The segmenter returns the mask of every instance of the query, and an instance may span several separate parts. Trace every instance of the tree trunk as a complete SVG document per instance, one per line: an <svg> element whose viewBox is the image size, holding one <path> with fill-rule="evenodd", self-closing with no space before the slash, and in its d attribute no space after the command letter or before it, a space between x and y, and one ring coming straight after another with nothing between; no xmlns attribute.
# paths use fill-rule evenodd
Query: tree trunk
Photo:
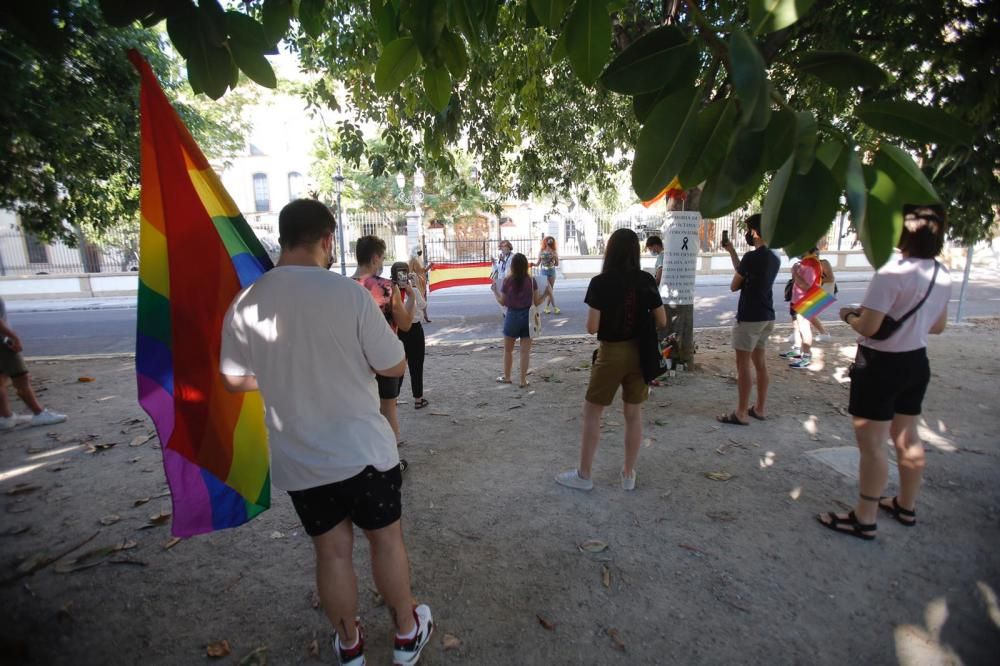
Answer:
<svg viewBox="0 0 1000 666"><path fill-rule="evenodd" d="M668 325L670 333L677 335L678 347L673 355L675 364L684 364L686 369L690 369L694 361L695 346L693 326L694 316L694 305L687 305L667 306L669 321ZM701 190L697 187L687 191L687 198L684 202L672 199L666 199L666 207L668 211L696 209L700 199Z"/></svg>

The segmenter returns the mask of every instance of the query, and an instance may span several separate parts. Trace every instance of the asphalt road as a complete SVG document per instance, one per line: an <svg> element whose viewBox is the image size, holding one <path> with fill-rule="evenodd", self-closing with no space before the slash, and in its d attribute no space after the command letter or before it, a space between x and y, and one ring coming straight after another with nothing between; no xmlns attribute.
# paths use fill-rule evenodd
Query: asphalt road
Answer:
<svg viewBox="0 0 1000 666"><path fill-rule="evenodd" d="M26 356L53 356L129 352L133 350L137 310L130 306L88 310L35 311L11 311L9 320L24 342ZM429 343L494 338L502 336L500 311L487 287L470 287L440 291L431 295L429 313L432 323L424 324ZM587 307L583 302L588 280L565 280L557 283L555 293L562 314L545 316L544 335L583 334ZM698 281L695 308L695 327L730 326L734 320L737 298L719 278ZM964 312L970 316L1000 314L1000 280L991 277L971 281ZM860 302L868 282L842 282L838 299L846 305ZM779 276L774 297L779 311L778 322L786 321L782 291L783 280ZM956 284L950 309L953 316L957 306L958 288ZM831 311L824 319L835 319L836 315Z"/></svg>

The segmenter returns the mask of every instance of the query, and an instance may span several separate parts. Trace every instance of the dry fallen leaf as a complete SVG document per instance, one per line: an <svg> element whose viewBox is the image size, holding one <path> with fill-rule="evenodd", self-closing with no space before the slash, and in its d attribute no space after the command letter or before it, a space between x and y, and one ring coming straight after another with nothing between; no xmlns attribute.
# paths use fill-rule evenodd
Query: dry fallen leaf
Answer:
<svg viewBox="0 0 1000 666"><path fill-rule="evenodd" d="M454 650L459 649L462 645L462 641L457 637L451 634L444 634L442 641L442 646L444 651Z"/></svg>
<svg viewBox="0 0 1000 666"><path fill-rule="evenodd" d="M109 526L120 521L121 517L116 514L110 514L101 518L99 521L102 525Z"/></svg>
<svg viewBox="0 0 1000 666"><path fill-rule="evenodd" d="M145 443L153 437L151 433L134 437L129 444L130 447L136 447L140 446Z"/></svg>
<svg viewBox="0 0 1000 666"><path fill-rule="evenodd" d="M93 445L87 445L87 452L92 454L100 452L105 451L115 446L118 443L112 442L108 443L104 443Z"/></svg>
<svg viewBox="0 0 1000 666"><path fill-rule="evenodd" d="M267 663L267 648L265 645L254 650L241 659L238 663L238 666L265 666Z"/></svg>
<svg viewBox="0 0 1000 666"><path fill-rule="evenodd" d="M607 544L599 540L591 539L583 542L578 545L579 550L582 552L597 553L605 551L608 547Z"/></svg>
<svg viewBox="0 0 1000 666"><path fill-rule="evenodd" d="M609 628L607 631L607 633L617 648L625 652L626 646L619 633L617 629Z"/></svg>
<svg viewBox="0 0 1000 666"><path fill-rule="evenodd" d="M150 517L148 523L143 525L138 529L146 529L162 525L169 521L171 514L169 511L164 513L156 514Z"/></svg>
<svg viewBox="0 0 1000 666"><path fill-rule="evenodd" d="M95 381L95 377L84 376L80 376L82 377L78 377L77 381L80 383L89 383Z"/></svg>
<svg viewBox="0 0 1000 666"><path fill-rule="evenodd" d="M709 479L722 482L727 481L734 478L732 474L725 472L706 472L704 475Z"/></svg>
<svg viewBox="0 0 1000 666"><path fill-rule="evenodd" d="M602 582L605 588L610 588L610 571L607 565L602 565Z"/></svg>
<svg viewBox="0 0 1000 666"><path fill-rule="evenodd" d="M318 640L314 638L310 643L307 650L307 654L310 658L314 658L318 659L320 655L320 649Z"/></svg>
<svg viewBox="0 0 1000 666"><path fill-rule="evenodd" d="M132 507L137 507L149 502L151 498L149 497L145 497L134 500Z"/></svg>
<svg viewBox="0 0 1000 666"><path fill-rule="evenodd" d="M550 621L538 614L535 615L540 625L544 628L549 631L554 631L556 627L555 623Z"/></svg>
<svg viewBox="0 0 1000 666"><path fill-rule="evenodd" d="M174 537L167 542L163 547L164 550L168 550L172 548L176 545L181 542L182 539L178 537Z"/></svg>
<svg viewBox="0 0 1000 666"><path fill-rule="evenodd" d="M219 658L227 656L231 653L231 647L227 640L223 639L218 641L213 642L207 645L206 650L207 657Z"/></svg>

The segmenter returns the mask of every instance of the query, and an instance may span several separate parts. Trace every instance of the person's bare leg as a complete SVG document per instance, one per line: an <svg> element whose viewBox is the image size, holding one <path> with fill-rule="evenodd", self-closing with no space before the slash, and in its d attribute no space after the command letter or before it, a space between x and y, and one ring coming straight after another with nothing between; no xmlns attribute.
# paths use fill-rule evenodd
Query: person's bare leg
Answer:
<svg viewBox="0 0 1000 666"><path fill-rule="evenodd" d="M818 315L813 317L810 321L811 325L815 328L818 335L826 335L827 333L825 328L823 324Z"/></svg>
<svg viewBox="0 0 1000 666"><path fill-rule="evenodd" d="M624 402L625 436L625 451L623 472L624 476L629 477L633 474L641 446L642 434L642 403L632 404Z"/></svg>
<svg viewBox="0 0 1000 666"><path fill-rule="evenodd" d="M37 399L36 395L30 385L30 374L25 374L11 379L12 383L20 398L31 411L35 414L41 413L44 409Z"/></svg>
<svg viewBox="0 0 1000 666"><path fill-rule="evenodd" d="M798 329L801 340L801 351L803 355L811 355L812 335L810 321L800 315L796 315L796 325Z"/></svg>
<svg viewBox="0 0 1000 666"><path fill-rule="evenodd" d="M380 529L364 531L370 543L373 579L389 610L398 634L407 634L413 631L415 624L413 613L415 602L412 596L408 559L403 538L400 520Z"/></svg>
<svg viewBox="0 0 1000 666"><path fill-rule="evenodd" d="M510 337L504 337L503 375L505 381L511 381L511 377L513 361L513 352L515 344L515 339Z"/></svg>
<svg viewBox="0 0 1000 666"><path fill-rule="evenodd" d="M860 495L855 506L855 513L859 522L871 525L877 521L878 502L867 498L878 498L884 490L888 479L888 458L885 444L889 436L890 421L876 421L855 417L853 421L856 438L860 452L859 473L859 487Z"/></svg>
<svg viewBox="0 0 1000 666"><path fill-rule="evenodd" d="M8 418L12 416L13 414L10 408L7 392L7 376L0 373L0 417Z"/></svg>
<svg viewBox="0 0 1000 666"><path fill-rule="evenodd" d="M757 393L754 408L756 414L761 417L766 416L766 403L769 386L769 376L766 364L766 357L765 348L757 346L751 354L751 360L755 370L756 377Z"/></svg>
<svg viewBox="0 0 1000 666"><path fill-rule="evenodd" d="M353 566L352 556L353 550L353 528L350 519L345 519L332 529L321 535L313 538L316 561L316 578L318 591L324 612L336 631L343 645L352 645L357 639L357 632L355 622L358 612L358 602L357 581Z"/></svg>
<svg viewBox="0 0 1000 666"><path fill-rule="evenodd" d="M750 395L752 388L753 380L751 369L752 364L750 351L746 351L736 350L737 377L738 391L738 404L735 413L737 417L740 421L747 422L749 418Z"/></svg>
<svg viewBox="0 0 1000 666"><path fill-rule="evenodd" d="M548 297L549 302L554 309L556 305L554 298L554 286L556 279L554 275L550 275L547 279L549 284Z"/></svg>
<svg viewBox="0 0 1000 666"><path fill-rule="evenodd" d="M600 435L600 419L605 407L585 400L583 411L583 420L580 462L578 469L579 476L584 479L589 479L591 475L592 463L598 447Z"/></svg>
<svg viewBox="0 0 1000 666"><path fill-rule="evenodd" d="M380 399L380 412L388 421L395 435L397 443L401 440L401 436L398 418L398 412L396 402L396 398L390 399Z"/></svg>
<svg viewBox="0 0 1000 666"><path fill-rule="evenodd" d="M914 510L922 482L922 476L925 466L925 451L917 430L919 416L903 415L896 414L891 424L890 434L896 450L900 481L897 501L900 507L909 510Z"/></svg>
<svg viewBox="0 0 1000 666"><path fill-rule="evenodd" d="M530 361L530 354L532 346L532 341L530 337L522 337L520 340L520 387L526 386L528 381L527 378Z"/></svg>
<svg viewBox="0 0 1000 666"><path fill-rule="evenodd" d="M802 340L798 325L797 316L792 318L793 348L801 350Z"/></svg>

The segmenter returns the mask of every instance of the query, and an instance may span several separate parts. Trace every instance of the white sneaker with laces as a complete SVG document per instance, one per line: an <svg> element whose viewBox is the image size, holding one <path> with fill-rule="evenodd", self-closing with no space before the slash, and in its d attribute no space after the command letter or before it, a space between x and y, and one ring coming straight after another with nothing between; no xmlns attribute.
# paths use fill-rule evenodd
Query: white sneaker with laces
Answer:
<svg viewBox="0 0 1000 666"><path fill-rule="evenodd" d="M66 415L51 411L48 409L44 409L43 411L31 417L29 424L32 427L62 423L67 419Z"/></svg>
<svg viewBox="0 0 1000 666"><path fill-rule="evenodd" d="M417 625L416 635L411 639L402 639L397 636L394 645L393 662L394 666L410 666L417 663L421 652L429 642L434 626L431 610L425 603L414 607L414 618Z"/></svg>
<svg viewBox="0 0 1000 666"><path fill-rule="evenodd" d="M621 485L623 490L628 491L634 491L636 484L636 479L637 475L636 470L633 470L630 476L626 476L623 471L621 474Z"/></svg>
<svg viewBox="0 0 1000 666"><path fill-rule="evenodd" d="M12 429L20 424L31 422L33 415L29 414L13 414L9 417L0 417L0 431Z"/></svg>
<svg viewBox="0 0 1000 666"><path fill-rule="evenodd" d="M593 479L585 479L580 476L577 468L560 473L555 476L555 481L559 484L570 488L588 491L593 489Z"/></svg>
<svg viewBox="0 0 1000 666"><path fill-rule="evenodd" d="M814 339L818 342L828 342L833 339L831 334L817 334Z"/></svg>

